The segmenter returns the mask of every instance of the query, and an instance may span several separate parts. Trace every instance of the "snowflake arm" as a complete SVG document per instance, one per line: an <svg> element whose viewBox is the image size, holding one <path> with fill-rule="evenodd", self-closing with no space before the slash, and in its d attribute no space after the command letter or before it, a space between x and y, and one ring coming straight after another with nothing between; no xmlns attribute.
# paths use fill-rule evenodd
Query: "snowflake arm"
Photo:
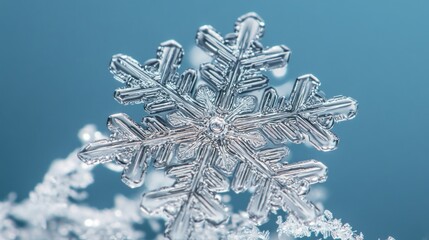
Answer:
<svg viewBox="0 0 429 240"><path fill-rule="evenodd" d="M258 111L254 113L246 114L240 116L235 119L234 124L238 131L245 132L261 129L270 140L277 144L289 142L300 143L306 140L318 150L327 151L335 149L338 143L338 137L330 131L334 123L351 119L356 115L357 109L357 102L352 98L340 96L326 100L319 94L318 89L320 85L320 81L312 75L304 75L296 80L295 84L289 98L283 97L279 97L275 89L271 88L266 89L263 95Z"/></svg>
<svg viewBox="0 0 429 240"><path fill-rule="evenodd" d="M241 192L250 187L257 187L252 197L247 210L251 219L260 224L266 222L269 211L281 208L296 216L303 221L311 221L320 215L320 211L311 203L304 199L302 195L306 194L309 189L309 185L325 181L326 177L327 167L320 162L313 160L304 161L290 164L278 162L289 152L284 148L267 149L257 152L247 143L241 139L237 139L229 144L230 154L237 156L241 161L237 168L231 187L236 192Z"/></svg>
<svg viewBox="0 0 429 240"><path fill-rule="evenodd" d="M172 187L167 187L143 194L141 206L143 211L151 214L159 212L163 212L170 216L170 220L167 227L166 236L172 239L188 239L194 227L195 222L206 221L211 224L218 225L228 220L228 215L226 209L215 196L216 193L229 191L229 182L227 178L211 166L217 159L217 151L208 144L204 144L198 151L195 161L188 163L173 166L167 169L167 175L176 178L176 181Z"/></svg>
<svg viewBox="0 0 429 240"><path fill-rule="evenodd" d="M110 116L108 120L108 127L112 134L110 139L99 140L91 143L84 147L78 155L81 160L88 164L105 163L113 160L124 168L122 179L127 185L134 188L142 185L147 167L152 159L155 167L163 167L167 165L173 157L174 151L174 146L183 142L194 141L196 134L196 129L189 127L185 127L170 129L162 119L155 117L147 117L143 119L144 128L129 118L126 114L121 113Z"/></svg>
<svg viewBox="0 0 429 240"><path fill-rule="evenodd" d="M177 42L170 40L161 44L157 52L157 59L150 59L143 66L131 57L121 54L113 56L110 67L110 70L116 79L126 85L126 86L115 91L114 96L117 101L123 104L130 104L145 103L145 110L152 114L172 110L176 108L194 118L204 116L201 107L190 95L193 90L196 80L196 72L191 69L187 70L179 77L176 71L181 62L183 54L182 48Z"/></svg>
<svg viewBox="0 0 429 240"><path fill-rule="evenodd" d="M202 26L197 33L196 41L198 46L209 54L214 57L213 63L203 64L200 69L201 77L219 91L217 98L216 103L222 109L226 111L230 110L238 94L254 90L260 89L267 86L268 78L260 73L263 70L267 70L285 66L289 60L290 52L288 48L282 45L264 49L262 45L258 40L263 36L264 30L264 22L256 13L248 13L238 19L235 25L235 32L228 35L224 38L217 33L213 27L209 26Z"/></svg>

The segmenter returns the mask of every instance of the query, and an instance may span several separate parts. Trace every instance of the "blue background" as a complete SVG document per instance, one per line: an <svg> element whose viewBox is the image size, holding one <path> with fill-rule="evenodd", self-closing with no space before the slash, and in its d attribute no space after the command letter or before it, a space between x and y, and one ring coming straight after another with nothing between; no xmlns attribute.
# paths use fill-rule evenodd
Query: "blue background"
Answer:
<svg viewBox="0 0 429 240"><path fill-rule="evenodd" d="M304 147L294 147L293 159L298 160L313 158L323 161L329 168L329 178L325 185L329 192L329 199L324 203L334 214L365 234L366 239L384 238L390 234L398 239L429 239L429 183L427 144L429 113L427 100L429 51L429 2L421 0L408 1L210 1L62 1L0 1L0 76L1 136L0 199L5 198L10 191L18 192L19 199L27 198L27 194L42 177L53 159L64 156L80 145L75 133L86 123L94 123L104 132L106 117L113 113L126 112L138 120L142 115L142 106L122 106L112 99L112 92L121 85L113 79L107 69L111 56L120 52L133 56L141 61L152 58L159 43L174 38L188 50L193 44L197 27L208 23L224 34L230 32L237 17L249 11L256 11L267 23L265 38L261 41L266 45L285 44L293 51L287 76L279 81L289 80L306 73L312 73L321 80L323 90L327 96L348 95L360 102L358 116L352 121L337 124L333 131L342 138L338 150L326 154ZM104 207L112 206L112 195L118 192L131 193L119 180L119 174L97 169L96 182L90 189L92 203Z"/></svg>

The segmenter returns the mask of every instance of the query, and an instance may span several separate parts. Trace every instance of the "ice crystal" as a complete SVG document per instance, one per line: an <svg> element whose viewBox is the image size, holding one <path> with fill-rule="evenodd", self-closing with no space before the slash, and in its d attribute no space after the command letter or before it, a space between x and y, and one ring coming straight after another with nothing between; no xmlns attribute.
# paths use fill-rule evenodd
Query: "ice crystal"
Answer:
<svg viewBox="0 0 429 240"><path fill-rule="evenodd" d="M310 237L314 233L315 236L321 235L325 239L331 236L333 239L354 240L363 240L364 238L362 233L358 234L352 230L352 227L348 224L343 224L340 219L335 219L330 211L325 210L323 215L320 216L314 221L310 224L305 224L294 216L290 214L284 223L279 216L277 222L279 225L278 231L279 235L279 239L282 239L282 235L290 236L294 236L295 238Z"/></svg>
<svg viewBox="0 0 429 240"><path fill-rule="evenodd" d="M194 229L190 235L190 239L195 240L203 239L210 240L216 240L220 239L229 240L269 240L269 231L260 231L250 219L246 212L239 212L231 215L229 223L224 225L216 226L202 222L196 223Z"/></svg>
<svg viewBox="0 0 429 240"><path fill-rule="evenodd" d="M111 133L109 138L92 142L79 152L79 158L87 164L114 162L123 167L122 181L130 187L142 186L149 166L165 170L167 176L175 179L173 185L144 193L142 198L141 209L150 214L162 214L169 218L165 235L171 239L189 239L201 224L221 228L231 215L217 194L231 190L238 193L254 188L253 194L247 208L247 214L254 223L259 224L266 222L271 211L282 209L305 225L315 221L324 213L305 198L311 184L325 181L327 168L323 163L313 160L290 163L283 161L289 152L286 143L307 143L322 151L335 150L339 140L330 130L335 123L354 118L357 108L357 102L351 98L341 96L325 99L319 92L320 81L312 75L305 75L297 78L289 96L279 96L274 88L268 87L269 80L263 71L286 68L291 53L286 46L280 45L267 48L260 41L264 33L265 23L256 13L247 13L235 22L234 32L222 37L212 26L203 26L197 31L196 45L212 57L212 62L201 64L199 70L189 69L181 73L177 72L184 54L182 47L173 40L161 43L154 59L150 59L143 64L129 56L121 54L113 56L110 66L113 77L125 85L115 91L114 98L122 104L144 104L144 109L150 116L144 117L140 125L123 113L111 115L108 120L108 127ZM252 227L242 229L250 234L261 234ZM264 90L259 100L254 94L254 90Z"/></svg>

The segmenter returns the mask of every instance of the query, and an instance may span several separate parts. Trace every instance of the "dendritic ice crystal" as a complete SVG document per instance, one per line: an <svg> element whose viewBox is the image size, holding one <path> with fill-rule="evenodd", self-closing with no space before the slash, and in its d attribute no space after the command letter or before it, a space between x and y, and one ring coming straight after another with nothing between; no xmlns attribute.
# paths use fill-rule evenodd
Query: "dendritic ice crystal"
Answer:
<svg viewBox="0 0 429 240"><path fill-rule="evenodd" d="M184 55L182 47L173 40L161 43L154 58L141 64L130 56L120 54L113 56L109 71L125 86L116 90L113 97L122 104L143 104L148 115L139 124L123 113L111 115L108 120L108 127L111 132L110 138L92 142L81 150L78 157L87 164L114 162L123 167L122 182L133 188L142 186L149 166L165 170L166 175L175 179L174 185L143 193L140 209L150 214L162 214L168 218L165 236L171 239L188 239L197 226L201 223L215 227L227 222L231 214L222 202L218 194L231 190L237 193L251 190L252 196L247 207L247 215L257 225L265 223L270 212L282 209L302 224L310 224L325 214L306 198L310 185L326 181L327 168L323 163L313 160L290 163L283 161L289 152L286 143L307 143L322 151L335 150L339 140L330 130L336 122L352 119L356 114L357 102L351 98L340 96L326 99L319 92L320 81L312 75L305 75L297 78L289 96L279 96L276 90L268 86L269 79L262 72L287 66L291 51L284 45L264 47L260 41L264 33L264 22L256 13L247 13L235 22L234 32L222 37L212 26L202 26L196 34L196 45L212 57L212 62L202 64L198 70L188 69L180 74L178 70ZM261 98L255 97L256 90L264 91Z"/></svg>

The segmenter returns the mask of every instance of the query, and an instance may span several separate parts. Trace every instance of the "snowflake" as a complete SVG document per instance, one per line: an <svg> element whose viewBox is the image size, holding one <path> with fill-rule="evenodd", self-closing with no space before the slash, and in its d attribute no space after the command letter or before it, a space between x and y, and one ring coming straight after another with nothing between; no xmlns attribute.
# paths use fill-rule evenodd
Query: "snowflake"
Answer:
<svg viewBox="0 0 429 240"><path fill-rule="evenodd" d="M357 102L351 98L339 96L326 100L319 91L320 81L311 74L298 77L289 96L279 96L274 88L268 87L268 77L261 72L286 67L290 56L290 50L282 45L266 48L259 42L264 32L264 22L256 13L248 13L239 18L235 24L234 32L222 37L212 26L203 26L197 31L196 44L212 57L212 61L201 65L199 70L189 69L180 74L178 70L184 54L181 46L172 39L161 44L155 57L142 64L129 56L121 54L114 55L109 68L115 78L126 86L115 91L114 98L122 104L144 104L145 111L151 115L144 117L140 125L121 112L108 117L108 126L112 136L108 139L94 141L81 150L78 157L87 164L105 163L113 161L123 167L122 181L132 188L142 186L149 165L164 169L167 175L175 179L174 185L145 193L142 198L141 209L150 214L165 214L168 218L166 236L171 239L188 239L197 223L204 223L216 226L226 222L230 214L217 194L232 190L239 193L250 189L254 190L247 209L250 219L258 225L267 221L269 212L282 209L303 222L312 222L324 213L305 198L311 184L325 181L327 168L323 163L313 160L289 163L282 160L289 153L286 143L307 143L322 151L329 151L336 148L339 139L330 131L334 123L354 118L357 108ZM254 94L255 90L264 90L259 100Z"/></svg>

